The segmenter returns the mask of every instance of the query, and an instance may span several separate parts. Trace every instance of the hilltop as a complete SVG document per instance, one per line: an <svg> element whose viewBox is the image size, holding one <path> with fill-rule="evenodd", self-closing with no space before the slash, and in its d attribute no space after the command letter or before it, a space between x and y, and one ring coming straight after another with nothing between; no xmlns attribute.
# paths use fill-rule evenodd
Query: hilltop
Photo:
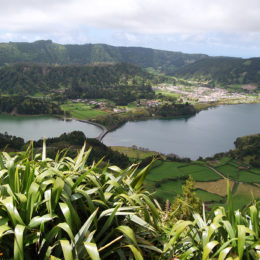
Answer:
<svg viewBox="0 0 260 260"><path fill-rule="evenodd" d="M117 47L104 44L65 45L54 43L49 40L45 41L41 40L32 43L20 42L0 43L0 66L16 62L34 62L52 64L92 64L96 62L105 62L114 63L123 62L138 65L144 68L153 68L157 70L166 71L170 69L174 69L207 57L207 55L201 54L187 54L179 52L165 51L139 47Z"/></svg>
<svg viewBox="0 0 260 260"><path fill-rule="evenodd" d="M80 66L97 64L104 63L102 64L126 63L136 65L154 74L162 74L190 81L197 81L205 83L211 87L220 86L235 91L256 91L260 84L260 58L254 58L246 59L230 57L211 57L205 54L188 54L180 52L166 51L140 47L119 47L103 44L85 44L81 45L73 44L59 44L55 43L50 40L42 40L31 43L23 42L18 42L0 43L0 66L10 65L16 63L33 63L46 64L50 66L58 66L56 65L69 66L73 65Z"/></svg>
<svg viewBox="0 0 260 260"><path fill-rule="evenodd" d="M172 73L172 75L186 79L208 82L208 85L215 86L224 86L238 90L254 90L259 89L260 83L260 58L253 58L247 59L227 57L209 57L206 59L200 60L179 69Z"/></svg>

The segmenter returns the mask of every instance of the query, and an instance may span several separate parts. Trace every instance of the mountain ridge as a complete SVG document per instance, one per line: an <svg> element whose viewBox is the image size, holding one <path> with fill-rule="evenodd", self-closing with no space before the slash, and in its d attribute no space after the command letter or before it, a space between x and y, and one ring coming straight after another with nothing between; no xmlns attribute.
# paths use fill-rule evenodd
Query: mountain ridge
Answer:
<svg viewBox="0 0 260 260"><path fill-rule="evenodd" d="M177 68L193 62L200 59L208 57L206 54L188 54L180 52L176 52L152 49L153 48L137 47L128 47L118 46L120 47L104 44L85 44L81 45L75 44L68 44L64 45L52 42L51 40L44 41L43 39L32 43L22 42L18 42L0 43L0 65L5 65L6 63L23 62L37 62L53 64L90 64L96 62L122 62L131 63L146 68L151 67L155 69L159 69L164 70L168 67Z"/></svg>

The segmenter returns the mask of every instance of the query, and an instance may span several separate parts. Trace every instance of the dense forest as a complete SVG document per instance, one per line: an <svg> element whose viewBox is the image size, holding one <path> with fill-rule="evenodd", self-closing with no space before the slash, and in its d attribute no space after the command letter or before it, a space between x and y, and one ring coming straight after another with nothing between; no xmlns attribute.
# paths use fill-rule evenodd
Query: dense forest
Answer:
<svg viewBox="0 0 260 260"><path fill-rule="evenodd" d="M156 50L148 48L132 47L118 47L102 44L67 45L56 44L51 41L35 41L37 42L29 43L23 42L17 43L13 42L0 44L0 66L8 63L21 62L35 62L53 64L92 64L96 62L114 62L112 63L124 62L138 65L145 68L151 67L157 70L165 70L177 68L203 58L207 57L207 55L201 54L186 54L179 52Z"/></svg>
<svg viewBox="0 0 260 260"><path fill-rule="evenodd" d="M250 158L250 164L254 167L260 167L260 134L255 134L257 135L253 135L241 137L237 138L234 144L235 144L236 149L231 152L233 155L240 159L246 158L244 157Z"/></svg>
<svg viewBox="0 0 260 260"><path fill-rule="evenodd" d="M10 113L15 114L26 114L30 115L43 114L63 114L63 112L57 104L48 100L42 99L44 98L33 98L21 96L0 96L0 112Z"/></svg>
<svg viewBox="0 0 260 260"><path fill-rule="evenodd" d="M171 74L173 75L187 79L192 79L200 81L209 81L212 86L218 85L225 86L233 84L244 84L255 83L259 88L260 84L260 58L243 59L239 58L219 57L211 57L206 59L198 61L194 63L181 68Z"/></svg>
<svg viewBox="0 0 260 260"><path fill-rule="evenodd" d="M149 83L154 77L137 66L123 63L117 64L75 65L64 65L58 66L38 64L23 64L8 65L0 68L0 88L2 93L6 94L27 95L48 94L52 93L56 100L60 99L75 98L106 98L111 100L120 105L126 104L140 98L154 98L154 93Z"/></svg>

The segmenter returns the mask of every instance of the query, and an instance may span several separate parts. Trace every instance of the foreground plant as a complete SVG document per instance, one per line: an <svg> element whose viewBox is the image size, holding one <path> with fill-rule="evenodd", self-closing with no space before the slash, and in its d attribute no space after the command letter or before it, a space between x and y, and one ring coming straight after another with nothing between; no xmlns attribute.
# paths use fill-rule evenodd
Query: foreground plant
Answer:
<svg viewBox="0 0 260 260"><path fill-rule="evenodd" d="M143 182L150 166L146 167L137 173L137 165L133 165L123 171L116 166L109 166L101 167L102 160L87 166L86 162L91 150L85 151L85 145L75 159L57 154L55 161L46 157L46 148L44 143L42 154L35 154L32 146L26 152L17 154L12 157L7 153L3 152L0 156L0 253L2 258L27 259L113 259L173 259L224 259L230 257L257 259L259 235L259 209L257 205L250 206L248 214L234 212L230 203L226 212L224 208L216 209L214 215L204 216L195 213L192 220L172 220L167 212L163 211L158 203L143 188Z"/></svg>
<svg viewBox="0 0 260 260"><path fill-rule="evenodd" d="M33 155L33 149L28 149L26 153L21 153L12 157L3 151L0 158L0 251L3 258L26 259L33 259L37 258L47 259L51 256L68 259L114 259L124 259L133 256L137 259L143 259L142 255L152 255L153 247L146 239L154 232L158 221L158 215L155 206L147 194L142 191L142 183L148 167L136 174L137 166L133 165L124 171L115 166L108 166L103 169L98 168L101 162L85 165L90 151L84 152L85 146L74 160L64 156L59 159L59 153L54 161L46 157L46 148L44 144L42 154Z"/></svg>

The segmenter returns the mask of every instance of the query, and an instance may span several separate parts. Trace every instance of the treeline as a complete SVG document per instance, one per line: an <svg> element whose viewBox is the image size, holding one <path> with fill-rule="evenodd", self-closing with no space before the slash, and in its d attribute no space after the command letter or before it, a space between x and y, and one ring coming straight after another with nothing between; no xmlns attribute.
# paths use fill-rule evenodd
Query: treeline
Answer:
<svg viewBox="0 0 260 260"><path fill-rule="evenodd" d="M96 117L94 121L101 124L105 126L110 130L114 129L120 126L129 121L141 120L148 119L154 117L161 117L159 118L186 116L191 116L197 113L195 107L187 103L185 104L166 103L157 107L145 108L136 109L135 111L131 111L123 113L113 114L109 114L103 115Z"/></svg>
<svg viewBox="0 0 260 260"><path fill-rule="evenodd" d="M47 156L54 159L58 151L66 150L68 156L72 157L76 156L79 149L83 146L84 142L86 142L86 149L92 147L92 151L88 158L88 162L98 161L104 158L104 161L109 162L112 164L115 164L121 167L126 167L130 164L128 157L116 151L114 151L97 140L93 138L86 138L83 132L79 131L74 131L70 133L65 133L58 137L46 139L47 151ZM5 132L4 134L0 133L0 150L7 149L10 151L22 151L26 150L30 143L30 142L25 143L23 138L18 137L9 135ZM43 140L33 141L33 147L37 150L41 150L43 144Z"/></svg>
<svg viewBox="0 0 260 260"><path fill-rule="evenodd" d="M196 114L196 110L193 105L191 105L188 103L182 104L166 103L161 106L154 108L151 109L151 112L158 116L163 117L168 117L185 116L191 116Z"/></svg>
<svg viewBox="0 0 260 260"><path fill-rule="evenodd" d="M241 159L247 156L251 156L250 163L253 167L260 167L260 134L256 134L258 135L253 135L241 137L237 138L235 142L234 142L236 149L230 153L232 153L234 157L235 156Z"/></svg>
<svg viewBox="0 0 260 260"><path fill-rule="evenodd" d="M26 114L30 115L41 114L62 114L63 112L57 104L48 100L45 100L41 98L34 98L19 96L1 96L0 94L0 112L19 114Z"/></svg>
<svg viewBox="0 0 260 260"><path fill-rule="evenodd" d="M188 79L192 79L200 81L209 81L209 85L214 86L220 85L225 86L235 84L256 84L259 88L260 84L260 73L259 75L260 67L260 58L256 58L244 59L240 58L218 57L209 57L209 58L201 60L181 68L174 72L172 75L183 78Z"/></svg>
<svg viewBox="0 0 260 260"><path fill-rule="evenodd" d="M98 98L104 98L113 100L117 105L124 105L137 99L144 98L153 98L155 94L149 83L153 80L153 76L139 67L132 65L123 63L117 64L101 64L81 66L51 66L39 64L26 64L18 64L6 66L0 68L0 90L5 94L34 95L39 93L44 94L48 94L52 93L52 97L57 101L72 98L89 98L93 99Z"/></svg>
<svg viewBox="0 0 260 260"><path fill-rule="evenodd" d="M98 116L96 117L94 121L105 126L110 130L120 127L120 126L129 121L141 120L149 118L151 116L150 112L146 109L138 109L136 110L123 113L113 114L109 114Z"/></svg>
<svg viewBox="0 0 260 260"><path fill-rule="evenodd" d="M92 64L98 62L112 62L116 63L120 62L124 62L138 65L144 68L148 68L150 67L163 72L175 69L203 58L207 58L207 55L201 54L187 54L179 52L156 50L148 48L132 47L118 47L102 44L67 45L56 44L51 41L38 41L31 43L22 42L20 43L4 43L0 44L0 66L7 63L22 62L35 62L53 64Z"/></svg>

